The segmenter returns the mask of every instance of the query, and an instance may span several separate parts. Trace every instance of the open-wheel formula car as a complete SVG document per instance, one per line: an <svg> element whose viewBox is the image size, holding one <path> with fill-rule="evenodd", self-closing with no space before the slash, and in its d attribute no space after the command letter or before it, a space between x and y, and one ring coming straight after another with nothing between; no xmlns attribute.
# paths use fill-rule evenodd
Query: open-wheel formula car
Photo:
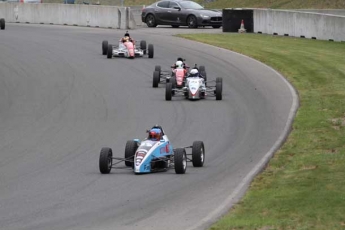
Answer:
<svg viewBox="0 0 345 230"><path fill-rule="evenodd" d="M5 29L5 19L4 18L0 18L0 29L3 30Z"/></svg>
<svg viewBox="0 0 345 230"><path fill-rule="evenodd" d="M174 168L176 174L183 174L186 172L187 162L192 162L194 167L200 167L204 166L205 154L204 142L200 141L194 141L192 145L190 146L174 149L167 136L160 125L156 125L146 132L149 133L147 138L141 141L138 139L129 140L126 144L124 158L113 156L113 152L111 148L105 147L101 149L99 161L99 169L102 174L109 174L112 168L121 169L131 169L136 174L142 174L146 173L166 171L171 168ZM119 166L123 161L126 166ZM187 153L188 149L190 153Z"/></svg>
<svg viewBox="0 0 345 230"><path fill-rule="evenodd" d="M211 96L216 97L216 100L222 100L222 78L217 76L216 80L210 81L206 81L204 77L200 74L197 69L192 69L189 74L186 78L185 86L181 88L177 88L170 82L166 83L166 87L165 98L169 102L173 96L178 96L183 97L187 99L192 100L204 99ZM215 85L211 84L215 82Z"/></svg>
<svg viewBox="0 0 345 230"><path fill-rule="evenodd" d="M177 61L175 65L171 66L171 70L161 70L161 66L157 65L156 64L155 69L153 73L153 85L152 83L153 88L157 88L159 84L171 82L174 89L175 88L182 88L185 86L186 78L189 74L189 67L185 65L181 66L178 62L180 61ZM200 73L204 78L206 81L207 79L206 73L205 69L205 66L201 66L197 69L199 69Z"/></svg>
<svg viewBox="0 0 345 230"><path fill-rule="evenodd" d="M153 58L154 54L154 48L152 44L146 45L146 41L144 40L138 41L134 43L134 42L130 41L122 42L124 41L119 41L118 45L115 45L109 44L107 40L102 41L102 53L103 55L107 55L107 58L110 59L114 57L124 57L129 58L142 57L147 54L149 58ZM138 48L135 44L137 43L141 44Z"/></svg>

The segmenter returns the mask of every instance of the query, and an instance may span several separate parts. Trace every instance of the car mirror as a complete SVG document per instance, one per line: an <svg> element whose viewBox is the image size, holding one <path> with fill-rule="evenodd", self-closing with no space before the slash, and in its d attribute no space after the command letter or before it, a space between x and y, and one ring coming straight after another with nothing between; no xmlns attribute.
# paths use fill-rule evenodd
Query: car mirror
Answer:
<svg viewBox="0 0 345 230"><path fill-rule="evenodd" d="M181 8L178 6L174 6L173 8L179 10L180 12Z"/></svg>

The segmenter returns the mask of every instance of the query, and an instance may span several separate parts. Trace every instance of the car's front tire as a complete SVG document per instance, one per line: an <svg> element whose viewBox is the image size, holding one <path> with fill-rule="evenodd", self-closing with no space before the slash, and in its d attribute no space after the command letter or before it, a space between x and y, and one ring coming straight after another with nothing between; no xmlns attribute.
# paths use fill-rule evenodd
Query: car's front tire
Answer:
<svg viewBox="0 0 345 230"><path fill-rule="evenodd" d="M148 27L155 27L157 26L155 16L152 14L148 14L146 17L145 21Z"/></svg>
<svg viewBox="0 0 345 230"><path fill-rule="evenodd" d="M202 167L204 163L205 158L205 154L204 143L201 141L194 141L192 147L192 162L194 167Z"/></svg>
<svg viewBox="0 0 345 230"><path fill-rule="evenodd" d="M171 101L172 97L172 83L168 82L170 83L166 83L166 92L165 97L166 101Z"/></svg>
<svg viewBox="0 0 345 230"><path fill-rule="evenodd" d="M154 48L152 44L149 44L148 47L148 56L149 58L153 58L154 54Z"/></svg>
<svg viewBox="0 0 345 230"><path fill-rule="evenodd" d="M113 57L113 47L110 43L108 46L107 53L107 58L110 59Z"/></svg>
<svg viewBox="0 0 345 230"><path fill-rule="evenodd" d="M157 88L159 84L160 80L160 72L158 71L154 71L153 74L153 88Z"/></svg>
<svg viewBox="0 0 345 230"><path fill-rule="evenodd" d="M174 151L174 161L175 173L178 174L185 174L187 166L187 159L185 149L181 148L179 148Z"/></svg>
<svg viewBox="0 0 345 230"><path fill-rule="evenodd" d="M111 170L112 166L112 149L110 148L105 147L101 149L99 161L99 168L101 173L104 174L109 174Z"/></svg>
<svg viewBox="0 0 345 230"><path fill-rule="evenodd" d="M196 28L198 27L197 23L197 19L194 15L190 15L187 19L187 24L189 28Z"/></svg>

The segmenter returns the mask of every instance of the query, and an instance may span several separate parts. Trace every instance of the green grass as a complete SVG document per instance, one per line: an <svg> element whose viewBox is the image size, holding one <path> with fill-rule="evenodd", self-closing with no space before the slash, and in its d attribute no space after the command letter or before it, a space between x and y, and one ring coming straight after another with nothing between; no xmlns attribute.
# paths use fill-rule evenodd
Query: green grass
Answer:
<svg viewBox="0 0 345 230"><path fill-rule="evenodd" d="M214 8L218 9L227 8L246 7L263 8L289 9L301 9L305 8L324 9L345 9L345 0L216 0L212 2L208 3L204 0L194 0L208 8ZM121 0L80 0L76 0L76 3L83 3L83 1L93 3L97 3L98 1L102 5L121 5ZM143 5L149 5L157 1L155 0L124 0L124 5L128 6ZM63 3L63 0L42 0L46 3Z"/></svg>
<svg viewBox="0 0 345 230"><path fill-rule="evenodd" d="M345 229L345 67L345 44L341 43L286 37L252 34L202 34L201 36L189 35L180 35L180 36L232 50L252 57L271 66L284 75L294 86L298 91L300 99L300 106L293 125L293 130L283 147L275 154L264 171L256 177L243 199L226 215L217 223L212 226L210 230L251 229L265 230L272 229L318 229L322 230L337 229Z"/></svg>

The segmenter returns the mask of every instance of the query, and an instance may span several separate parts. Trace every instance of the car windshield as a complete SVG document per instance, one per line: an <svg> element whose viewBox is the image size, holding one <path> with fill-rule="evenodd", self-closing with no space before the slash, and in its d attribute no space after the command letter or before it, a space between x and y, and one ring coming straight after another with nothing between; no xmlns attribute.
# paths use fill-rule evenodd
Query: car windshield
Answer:
<svg viewBox="0 0 345 230"><path fill-rule="evenodd" d="M178 3L183 7L181 8L190 9L205 9L202 6L197 3L190 1L182 1Z"/></svg>

